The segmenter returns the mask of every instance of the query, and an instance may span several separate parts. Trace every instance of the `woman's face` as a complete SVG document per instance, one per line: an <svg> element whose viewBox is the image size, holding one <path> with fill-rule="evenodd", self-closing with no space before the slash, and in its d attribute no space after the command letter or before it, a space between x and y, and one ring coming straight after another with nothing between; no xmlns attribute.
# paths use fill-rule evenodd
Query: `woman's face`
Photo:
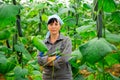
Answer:
<svg viewBox="0 0 120 80"><path fill-rule="evenodd" d="M50 32L50 33L54 35L59 33L61 27L60 26L59 20L58 22L54 21L53 23L48 24L48 29Z"/></svg>

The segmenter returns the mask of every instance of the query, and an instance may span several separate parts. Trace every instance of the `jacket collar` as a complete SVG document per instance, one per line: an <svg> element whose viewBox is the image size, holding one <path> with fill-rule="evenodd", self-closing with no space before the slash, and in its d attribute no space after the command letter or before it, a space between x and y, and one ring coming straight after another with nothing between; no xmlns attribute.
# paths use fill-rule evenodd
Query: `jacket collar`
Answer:
<svg viewBox="0 0 120 80"><path fill-rule="evenodd" d="M64 37L61 33L56 41L59 41L64 39ZM45 39L45 43L51 43L50 40L50 35L49 37Z"/></svg>

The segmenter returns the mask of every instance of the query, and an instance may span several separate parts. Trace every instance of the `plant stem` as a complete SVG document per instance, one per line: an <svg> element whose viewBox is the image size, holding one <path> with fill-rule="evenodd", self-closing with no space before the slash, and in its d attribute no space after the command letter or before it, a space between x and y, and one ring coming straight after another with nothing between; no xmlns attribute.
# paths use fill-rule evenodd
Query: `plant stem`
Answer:
<svg viewBox="0 0 120 80"><path fill-rule="evenodd" d="M105 80L105 75L104 64L104 59L101 61L103 62L102 67L103 73L102 71L103 76L103 80Z"/></svg>

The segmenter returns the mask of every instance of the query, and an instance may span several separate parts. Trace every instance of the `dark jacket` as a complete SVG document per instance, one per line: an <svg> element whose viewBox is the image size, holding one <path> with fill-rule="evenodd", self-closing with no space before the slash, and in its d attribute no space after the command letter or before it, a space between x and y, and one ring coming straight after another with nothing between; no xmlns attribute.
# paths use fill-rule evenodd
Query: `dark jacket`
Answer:
<svg viewBox="0 0 120 80"><path fill-rule="evenodd" d="M53 53L57 50L59 50L62 54L62 56L61 56L57 59L54 61L54 66L48 66L47 63L47 57L49 56L46 56L42 57L38 56L38 63L42 66L44 66L43 73L43 80L72 80L72 73L70 64L68 62L69 59L72 51L72 47L71 40L67 37L64 36L60 34L59 38L57 40L54 44L50 43L50 42L49 38L45 39L45 41L44 41L48 48L48 52L47 53L48 55Z"/></svg>

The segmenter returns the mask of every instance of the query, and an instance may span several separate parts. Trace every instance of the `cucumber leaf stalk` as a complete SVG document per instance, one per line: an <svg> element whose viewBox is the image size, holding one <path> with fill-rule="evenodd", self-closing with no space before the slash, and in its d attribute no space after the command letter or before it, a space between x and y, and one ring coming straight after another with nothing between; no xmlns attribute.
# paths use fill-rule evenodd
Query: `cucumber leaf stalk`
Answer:
<svg viewBox="0 0 120 80"><path fill-rule="evenodd" d="M62 52L61 54L60 50L56 49L56 51L48 55L49 56L62 56Z"/></svg>

